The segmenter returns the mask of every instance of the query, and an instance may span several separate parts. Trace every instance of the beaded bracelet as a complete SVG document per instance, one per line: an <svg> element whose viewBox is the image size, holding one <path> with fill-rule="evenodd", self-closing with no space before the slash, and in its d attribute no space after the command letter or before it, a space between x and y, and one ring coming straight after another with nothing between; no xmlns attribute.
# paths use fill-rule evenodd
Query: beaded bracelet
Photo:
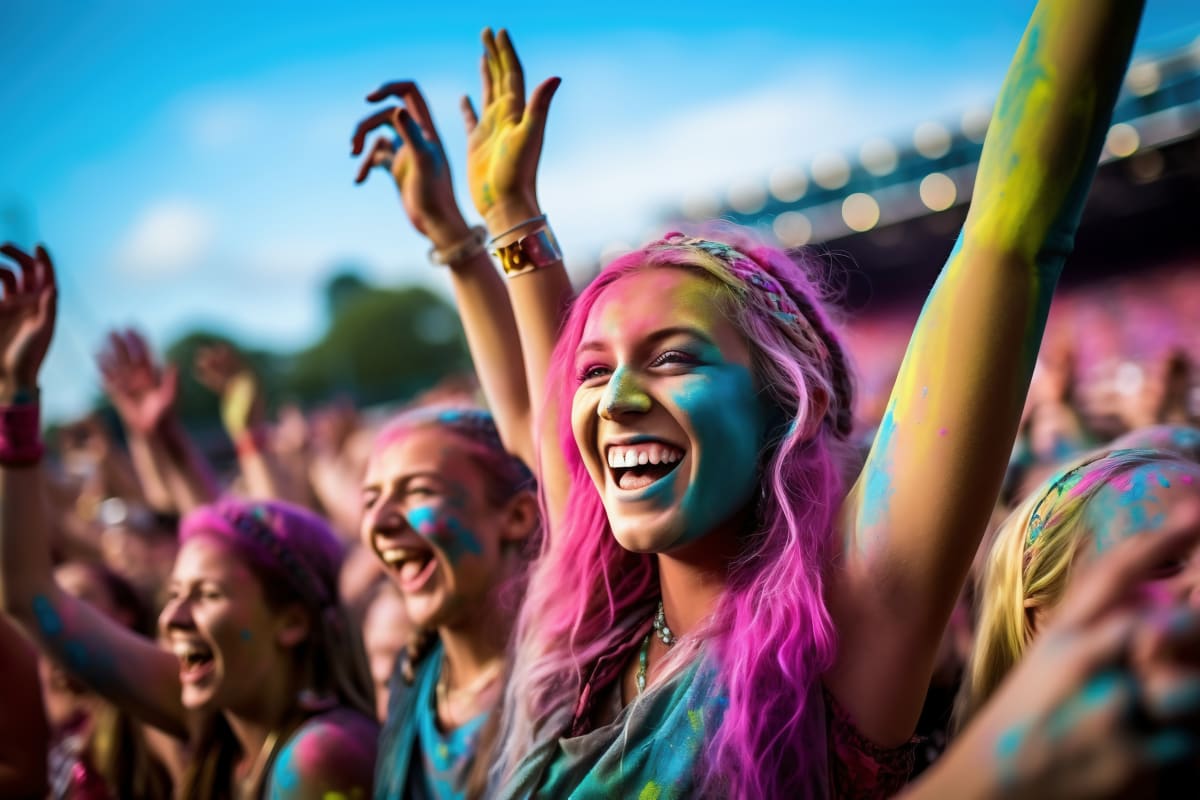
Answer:
<svg viewBox="0 0 1200 800"><path fill-rule="evenodd" d="M473 226L465 238L444 249L431 248L428 253L429 260L435 265L442 266L456 267L471 257L485 251L484 243L487 239L487 230L482 226Z"/></svg>

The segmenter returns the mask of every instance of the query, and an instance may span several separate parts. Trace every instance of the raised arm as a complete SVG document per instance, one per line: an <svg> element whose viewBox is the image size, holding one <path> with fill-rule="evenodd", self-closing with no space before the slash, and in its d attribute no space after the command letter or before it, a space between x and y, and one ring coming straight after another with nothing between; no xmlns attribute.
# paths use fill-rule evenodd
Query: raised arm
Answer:
<svg viewBox="0 0 1200 800"><path fill-rule="evenodd" d="M425 99L414 82L389 82L367 96L371 102L397 97L403 105L385 107L361 122L354 133L353 152L361 154L370 131L386 125L399 138L378 137L363 161L357 179L361 183L376 165L389 170L401 195L402 204L411 224L432 243L431 258L449 268L456 300L476 372L506 447L528 463L533 463L532 439L530 435L530 405L515 323L504 285L486 251L484 231L469 227L455 198L448 161Z"/></svg>
<svg viewBox="0 0 1200 800"><path fill-rule="evenodd" d="M40 462L43 448L40 440L37 377L54 330L57 293L51 258L40 246L32 256L9 244L0 249L19 266L19 274L0 266L4 294L0 304L0 596L4 608L34 639L41 649L62 663L73 674L102 695L158 726L181 735L185 732L185 717L179 698L178 663L174 657L58 588L54 581L49 546L50 534Z"/></svg>
<svg viewBox="0 0 1200 800"><path fill-rule="evenodd" d="M526 101L524 73L508 33L502 29L495 36L489 28L483 32L484 55L482 61L482 113L477 117L468 100L463 103L468 129L468 172L472 197L493 239L492 246L500 251L508 278L507 285L518 332L529 396L532 402L530 438L540 445L533 466L547 498L552 527L567 499L567 468L558 447L555 409L541 407L548 397L545 380L553 348L573 293L559 250L537 199L536 176L550 103L561 81L550 77L537 86ZM535 257L535 268L521 267L531 255Z"/></svg>
<svg viewBox="0 0 1200 800"><path fill-rule="evenodd" d="M169 364L163 367L156 363L143 337L134 330L112 332L98 359L106 390L124 424L139 477L148 495L165 493L176 512L186 513L198 506L215 500L219 493L210 467L191 441L175 413L178 384L177 367Z"/></svg>
<svg viewBox="0 0 1200 800"><path fill-rule="evenodd" d="M842 559L830 582L830 608L839 630L841 652L827 683L867 736L890 745L909 737L923 699L937 645L995 502L1016 430L1055 283L1068 255L1134 38L1142 6L1137 0L1043 0L1036 8L1001 90L981 157L971 207L964 228L922 312L867 463L844 506Z"/></svg>
<svg viewBox="0 0 1200 800"><path fill-rule="evenodd" d="M234 445L240 470L250 497L257 499L279 499L302 504L306 499L301 487L296 485L275 454L268 439L265 405L258 376L242 356L228 344L217 344L202 348L196 353L195 370L196 379L219 397L221 422Z"/></svg>

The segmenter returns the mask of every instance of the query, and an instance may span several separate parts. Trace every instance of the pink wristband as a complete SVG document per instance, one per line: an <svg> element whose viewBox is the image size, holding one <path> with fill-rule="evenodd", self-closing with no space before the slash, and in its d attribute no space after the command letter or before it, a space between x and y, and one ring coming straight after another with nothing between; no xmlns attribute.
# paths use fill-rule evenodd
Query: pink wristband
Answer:
<svg viewBox="0 0 1200 800"><path fill-rule="evenodd" d="M0 406L0 465L9 466L25 466L38 463L44 452L44 446L41 440L40 432L39 405L34 403Z"/></svg>

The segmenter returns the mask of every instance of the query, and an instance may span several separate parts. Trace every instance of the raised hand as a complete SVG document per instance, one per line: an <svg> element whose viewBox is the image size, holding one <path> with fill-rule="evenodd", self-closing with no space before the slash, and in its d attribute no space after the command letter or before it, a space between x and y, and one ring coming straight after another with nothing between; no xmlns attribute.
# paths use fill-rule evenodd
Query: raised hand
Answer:
<svg viewBox="0 0 1200 800"><path fill-rule="evenodd" d="M53 264L47 251L39 244L32 255L7 242L0 248L1 252L17 264L18 271L0 265L0 284L4 290L0 301L0 388L9 399L18 391L36 389L40 367L49 347L55 327L57 292Z"/></svg>
<svg viewBox="0 0 1200 800"><path fill-rule="evenodd" d="M198 350L195 361L195 375L198 381L219 396L221 417L226 430L235 441L246 432L263 423L264 410L259 381L253 371L234 348L226 344L216 344Z"/></svg>
<svg viewBox="0 0 1200 800"><path fill-rule="evenodd" d="M139 434L148 435L156 432L173 411L178 393L178 371L172 364L162 368L154 359L143 337L134 330L110 332L107 344L97 357L104 387L126 427Z"/></svg>
<svg viewBox="0 0 1200 800"><path fill-rule="evenodd" d="M463 98L462 107L468 134L468 178L473 201L494 236L536 215L539 207L536 192L536 172L542 149L549 105L561 82L559 77L548 78L535 88L527 102L523 69L507 31L502 29L495 35L490 28L483 31L484 54L481 63L482 91L482 114L477 114L469 99Z"/></svg>
<svg viewBox="0 0 1200 800"><path fill-rule="evenodd" d="M370 131L386 126L399 137L378 136L362 162L355 182L363 183L374 167L383 167L390 172L400 192L404 209L414 227L431 241L435 248L444 249L461 242L468 236L469 230L455 198L448 160L424 98L414 81L400 81L385 84L367 96L368 101L377 102L390 98L400 98L402 105L386 106L360 122L353 135L352 151L355 156L361 154Z"/></svg>

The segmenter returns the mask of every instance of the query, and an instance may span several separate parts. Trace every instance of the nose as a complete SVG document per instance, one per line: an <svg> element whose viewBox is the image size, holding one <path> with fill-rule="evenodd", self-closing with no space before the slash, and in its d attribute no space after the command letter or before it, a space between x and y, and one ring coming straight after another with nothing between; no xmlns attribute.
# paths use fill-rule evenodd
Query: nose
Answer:
<svg viewBox="0 0 1200 800"><path fill-rule="evenodd" d="M174 629L191 629L195 627L190 610L190 602L186 596L178 596L168 600L163 608L159 619L160 629L165 632Z"/></svg>
<svg viewBox="0 0 1200 800"><path fill-rule="evenodd" d="M645 413L650 410L651 401L637 381L633 373L627 368L623 366L617 368L611 375L598 407L598 413L601 418L612 420L621 415L631 413Z"/></svg>
<svg viewBox="0 0 1200 800"><path fill-rule="evenodd" d="M373 508L365 515L364 524L364 529L367 547L371 547L371 540L376 537L386 538L394 535L408 524L403 510L398 491L387 491L376 502Z"/></svg>

